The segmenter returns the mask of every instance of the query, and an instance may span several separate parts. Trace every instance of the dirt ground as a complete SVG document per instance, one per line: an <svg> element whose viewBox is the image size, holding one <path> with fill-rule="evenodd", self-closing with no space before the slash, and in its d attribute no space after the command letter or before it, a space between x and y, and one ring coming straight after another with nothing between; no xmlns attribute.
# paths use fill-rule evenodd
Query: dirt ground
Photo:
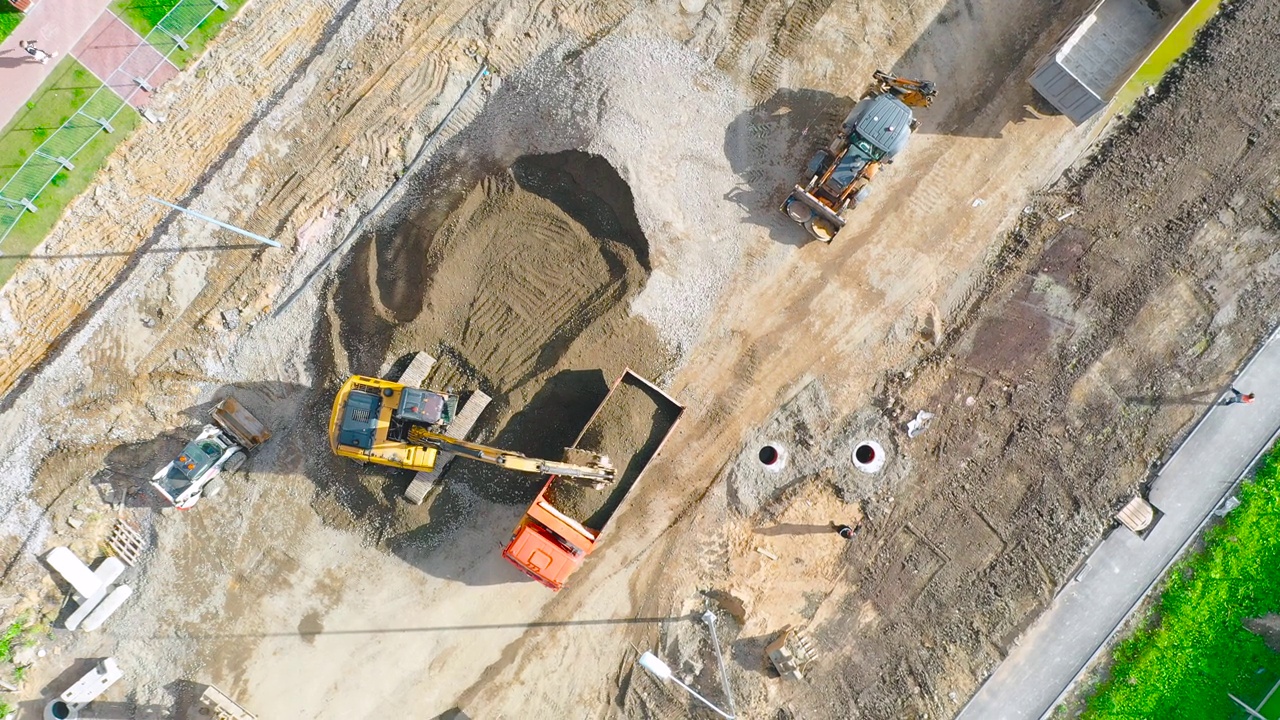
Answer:
<svg viewBox="0 0 1280 720"><path fill-rule="evenodd" d="M1086 3L863 2L670 0L654 3L257 0L194 68L158 94L152 109L167 118L125 142L89 191L0 294L0 558L0 611L70 612L36 555L63 543L90 559L117 514L140 525L150 548L128 577L136 595L98 634L57 631L26 651L34 663L18 693L26 718L67 685L86 657L117 656L126 677L106 698L124 713L175 711L200 684L215 683L262 717L364 718L411 711L415 717L678 717L704 712L634 667L638 652L652 648L705 694L723 700L702 612L713 607L742 717L949 717L973 691L1236 366L1276 322L1280 60L1259 27L1275 27L1277 9L1261 1L1232 3L1168 87L1147 100L1088 157L1101 126L1077 128L1043 110L1024 78ZM600 547L558 595L524 578L499 553L542 481L459 460L422 507L400 500L410 475L331 457L324 436L333 391L347 373L396 373L420 349L442 359L431 383L493 395L477 436L529 454L553 457L572 441L625 366L657 382L688 407L676 432L614 517ZM933 79L942 91L916 136L834 244L811 243L776 209L781 196L878 66ZM276 432L224 494L179 514L161 512L141 487L230 392ZM820 652L800 683L771 677L761 651L784 625L803 627ZM138 201L153 193L282 240L281 252L247 245ZM864 439L881 443L889 461L877 474L856 471L850 453ZM493 72L433 137L485 57ZM342 240L402 176L382 213L347 245ZM923 408L937 415L920 437L907 438L904 423ZM760 466L764 442L786 449L781 470ZM850 542L832 532L832 522L860 527Z"/></svg>

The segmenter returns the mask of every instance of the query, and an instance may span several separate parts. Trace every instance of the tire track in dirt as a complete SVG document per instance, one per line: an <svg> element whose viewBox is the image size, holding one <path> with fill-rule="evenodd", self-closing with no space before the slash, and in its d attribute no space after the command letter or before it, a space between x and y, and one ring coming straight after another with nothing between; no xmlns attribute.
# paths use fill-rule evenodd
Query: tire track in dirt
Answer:
<svg viewBox="0 0 1280 720"><path fill-rule="evenodd" d="M31 314L20 320L25 328L44 328L40 335L13 338L0 370L0 388L6 391L0 410L10 407L40 367L58 356L64 340L87 323L95 307L127 278L137 258L129 252L151 248L167 233L174 215L149 208L120 225L121 218L95 209L97 190L77 198L41 248L55 254L69 247L83 246L85 235L94 239L87 246L101 247L103 238L115 240L122 254L64 266L67 275L53 282L42 273L19 271L0 291L0 298L44 295L41 307L26 306ZM171 147L193 147L204 153L206 161L184 164L192 170L180 204L190 204L202 191L202 185L222 169L235 154L240 143L256 128L264 114L251 116L246 113L280 102L308 64L323 51L323 38L330 36L345 15L339 12L326 24L310 21L300 25L277 25L266 28L253 38L234 38L223 43L230 56L246 63L241 43L301 44L311 49L310 56L284 58L297 64L288 67L258 66L242 74L238 91L204 86L197 88L198 98L185 97L190 107L217 106L219 113L192 112L206 121L197 129L181 123L148 128L132 137L117 154L140 154L134 161L144 167L171 166ZM146 178L157 184L137 188L135 172L124 161L108 161L103 186L130 187L128 195L135 199L149 194L172 197L175 187L171 174ZM263 77L281 80L275 93L261 106L252 104L244 86ZM195 139L175 134L183 128L199 131ZM174 96L162 94L161 102L152 104L159 111ZM222 117L223 123L208 123L210 117ZM68 322L64 326L50 323L55 318ZM269 12L269 6L257 6L254 11ZM173 85L186 86L185 75ZM347 12L354 8L357 0L349 0ZM150 232L139 235L138 228L151 228ZM310 18L322 18L318 9ZM56 295L50 298L50 285Z"/></svg>
<svg viewBox="0 0 1280 720"><path fill-rule="evenodd" d="M734 19L727 44L716 59L717 66L732 76L744 78L755 97L759 99L766 97L777 87L784 66L809 38L812 30L822 19L835 0L799 0L786 6L774 0L744 0Z"/></svg>
<svg viewBox="0 0 1280 720"><path fill-rule="evenodd" d="M1157 98L1142 105L1087 167L1064 182L1012 234L950 338L936 354L891 381L881 403L900 412L912 407L942 407L929 435L917 440L918 450L939 460L911 491L899 495L892 515L910 519L948 552L948 564L923 584L913 603L902 598L894 570L917 568L910 547L871 558L860 568L861 596L872 596L889 623L873 633L842 622L832 626L837 641L865 647L874 659L849 664L841 691L856 696L867 715L951 712L947 687L965 695L1026 627L1091 543L1109 526L1109 517L1158 466L1158 459L1203 408L1179 399L1191 388L1219 388L1225 375L1280 319L1268 270L1277 253L1265 243L1230 241L1227 237L1275 237L1276 227L1264 204L1278 183L1276 125L1256 98L1275 96L1267 88L1280 85L1280 67L1258 64L1264 45L1250 29L1274 21L1275 10L1259 3L1223 15ZM919 640L934 652L913 653L887 673L880 657ZM1246 94L1224 96L1225 81L1252 67L1256 83ZM893 547L896 524L888 523L873 534L880 547ZM1069 200L1079 211L1070 226L1054 219ZM1069 297L1070 322L1051 323L1063 310L1058 295ZM1237 311L1229 325L1214 326L1223 306ZM914 686L926 689L920 702L902 703ZM934 621L921 638L919 616L930 610ZM1237 122L1238 108L1253 110L1239 114L1264 121ZM1225 107L1226 120L1205 122ZM850 597L844 609L851 612L860 598Z"/></svg>

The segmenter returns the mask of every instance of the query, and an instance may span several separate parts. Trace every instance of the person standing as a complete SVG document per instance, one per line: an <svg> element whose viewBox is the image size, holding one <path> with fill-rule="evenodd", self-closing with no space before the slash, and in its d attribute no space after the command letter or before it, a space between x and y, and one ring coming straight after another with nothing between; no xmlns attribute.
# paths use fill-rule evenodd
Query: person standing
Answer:
<svg viewBox="0 0 1280 720"><path fill-rule="evenodd" d="M46 64L48 60L57 56L56 52L50 53L43 50L36 46L36 41L19 41L19 47L23 49L30 56L38 61L42 64Z"/></svg>
<svg viewBox="0 0 1280 720"><path fill-rule="evenodd" d="M1230 389L1231 396L1223 398L1221 405L1225 406L1235 404L1248 404L1253 402L1256 396L1252 393L1244 394L1233 386Z"/></svg>

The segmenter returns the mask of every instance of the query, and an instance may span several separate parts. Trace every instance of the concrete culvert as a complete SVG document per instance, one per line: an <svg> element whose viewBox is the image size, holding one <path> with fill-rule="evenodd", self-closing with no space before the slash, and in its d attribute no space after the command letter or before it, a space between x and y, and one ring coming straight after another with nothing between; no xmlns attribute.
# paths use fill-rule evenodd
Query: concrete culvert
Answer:
<svg viewBox="0 0 1280 720"><path fill-rule="evenodd" d="M865 473L874 473L882 469L886 461L886 455L882 446L874 440L863 440L856 444L852 453L852 458L856 468Z"/></svg>
<svg viewBox="0 0 1280 720"><path fill-rule="evenodd" d="M760 463L766 470L775 471L779 471L786 465L787 455L785 447L775 442L764 444L760 449L757 456Z"/></svg>

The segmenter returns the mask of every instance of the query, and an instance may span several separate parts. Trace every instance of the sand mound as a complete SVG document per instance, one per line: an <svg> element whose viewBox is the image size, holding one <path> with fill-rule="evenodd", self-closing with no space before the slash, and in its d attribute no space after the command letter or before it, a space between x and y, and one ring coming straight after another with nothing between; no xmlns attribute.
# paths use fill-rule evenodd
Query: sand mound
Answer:
<svg viewBox="0 0 1280 720"><path fill-rule="evenodd" d="M648 280L649 248L636 220L629 189L608 163L599 157L572 152L522 157L510 167L485 177L444 211L437 203L423 203L391 231L361 243L334 290L329 317L336 336L322 337L313 351L335 379L351 373L378 373L390 359L425 350L440 359L429 385L463 391L481 387L494 398L472 437L535 456L557 458L573 442L610 383L626 366L653 378L672 368L672 356L648 321L632 315L628 305ZM354 517L386 516L388 472L384 469L329 462L335 499ZM486 499L511 505L529 501L539 478L524 482L489 466L459 462L448 471L447 483L464 484ZM350 492L352 480L362 484L366 492ZM345 516L320 510L331 519Z"/></svg>

